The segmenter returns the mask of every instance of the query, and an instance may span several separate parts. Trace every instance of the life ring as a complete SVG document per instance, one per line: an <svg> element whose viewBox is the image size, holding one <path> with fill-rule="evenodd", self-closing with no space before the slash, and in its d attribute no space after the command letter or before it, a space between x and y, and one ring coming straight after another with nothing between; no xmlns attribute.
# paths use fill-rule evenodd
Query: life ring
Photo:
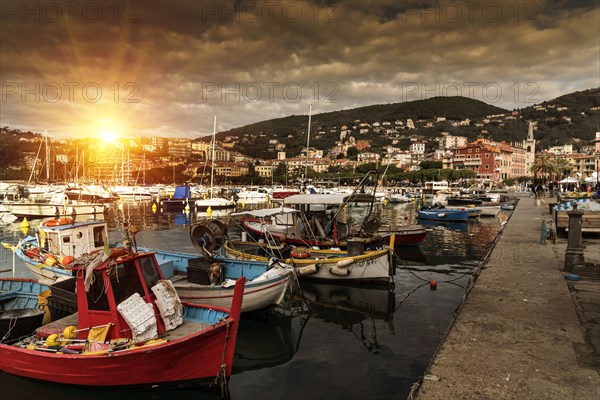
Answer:
<svg viewBox="0 0 600 400"><path fill-rule="evenodd" d="M63 217L61 218L57 218L46 221L42 223L43 226L48 227L58 226L65 225L73 224L74 222L73 218Z"/></svg>
<svg viewBox="0 0 600 400"><path fill-rule="evenodd" d="M290 254L291 257L293 258L300 259L304 259L310 257L310 255L306 248L297 248L293 250L292 250Z"/></svg>

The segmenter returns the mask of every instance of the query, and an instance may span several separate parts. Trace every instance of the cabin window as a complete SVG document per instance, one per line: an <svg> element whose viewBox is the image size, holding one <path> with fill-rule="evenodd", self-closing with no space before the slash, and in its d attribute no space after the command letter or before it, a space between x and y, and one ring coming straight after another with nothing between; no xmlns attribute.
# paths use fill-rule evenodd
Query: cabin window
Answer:
<svg viewBox="0 0 600 400"><path fill-rule="evenodd" d="M79 239L81 239L83 235L83 233L81 232L77 232L76 234L76 238Z"/></svg>
<svg viewBox="0 0 600 400"><path fill-rule="evenodd" d="M479 149L476 149L476 152L479 152Z"/></svg>
<svg viewBox="0 0 600 400"><path fill-rule="evenodd" d="M101 271L93 271L94 281L86 295L87 295L88 309L93 310L105 311L109 311L110 309L106 293L103 276Z"/></svg>
<svg viewBox="0 0 600 400"><path fill-rule="evenodd" d="M147 287L150 288L154 286L161 278L159 274L158 269L155 265L153 257L149 256L138 259L140 266L141 271Z"/></svg>
<svg viewBox="0 0 600 400"><path fill-rule="evenodd" d="M143 298L146 294L145 293L136 268L134 259L116 266L116 273L111 276L111 285L113 290L115 301L117 305L135 293L139 293Z"/></svg>
<svg viewBox="0 0 600 400"><path fill-rule="evenodd" d="M94 246L97 247L102 247L105 245L104 236L104 226L100 226L98 227L94 227L93 230Z"/></svg>
<svg viewBox="0 0 600 400"><path fill-rule="evenodd" d="M69 236L63 236L62 238L62 242L65 243L69 243L71 242L70 238L72 237Z"/></svg>
<svg viewBox="0 0 600 400"><path fill-rule="evenodd" d="M468 149L468 153L471 153L472 151L472 149Z"/></svg>

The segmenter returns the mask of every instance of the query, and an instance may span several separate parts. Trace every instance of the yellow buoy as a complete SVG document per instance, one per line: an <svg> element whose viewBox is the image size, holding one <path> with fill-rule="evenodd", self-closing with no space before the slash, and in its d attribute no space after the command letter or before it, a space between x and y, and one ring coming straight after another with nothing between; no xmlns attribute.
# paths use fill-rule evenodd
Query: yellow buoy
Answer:
<svg viewBox="0 0 600 400"><path fill-rule="evenodd" d="M54 266L57 262L57 260L52 256L53 257L48 257L44 262L45 265L50 266Z"/></svg>
<svg viewBox="0 0 600 400"><path fill-rule="evenodd" d="M52 334L47 337L46 342L47 346L52 347L57 346L61 345L60 344L58 340L59 339L59 335L57 334Z"/></svg>
<svg viewBox="0 0 600 400"><path fill-rule="evenodd" d="M25 216L22 222L21 221L20 228L23 229L27 229L27 231L30 227L30 225L26 217Z"/></svg>
<svg viewBox="0 0 600 400"><path fill-rule="evenodd" d="M211 217L212 215L212 209L209 205L206 211L208 217Z"/></svg>
<svg viewBox="0 0 600 400"><path fill-rule="evenodd" d="M68 326L64 329L63 334L64 338L68 339L72 339L75 338L76 334L76 329L78 329L74 326Z"/></svg>
<svg viewBox="0 0 600 400"><path fill-rule="evenodd" d="M188 205L187 203L184 209L185 213L189 213L190 211L189 203Z"/></svg>
<svg viewBox="0 0 600 400"><path fill-rule="evenodd" d="M244 207L245 209L245 200L242 200L241 204L243 209Z"/></svg>

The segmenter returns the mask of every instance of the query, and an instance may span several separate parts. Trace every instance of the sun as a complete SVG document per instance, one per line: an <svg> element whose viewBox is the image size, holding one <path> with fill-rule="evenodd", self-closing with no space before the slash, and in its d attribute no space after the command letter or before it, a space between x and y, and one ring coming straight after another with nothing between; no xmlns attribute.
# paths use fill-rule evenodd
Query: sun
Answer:
<svg viewBox="0 0 600 400"><path fill-rule="evenodd" d="M100 133L100 139L106 143L114 143L118 140L119 136L119 134L116 130L108 128L103 130Z"/></svg>

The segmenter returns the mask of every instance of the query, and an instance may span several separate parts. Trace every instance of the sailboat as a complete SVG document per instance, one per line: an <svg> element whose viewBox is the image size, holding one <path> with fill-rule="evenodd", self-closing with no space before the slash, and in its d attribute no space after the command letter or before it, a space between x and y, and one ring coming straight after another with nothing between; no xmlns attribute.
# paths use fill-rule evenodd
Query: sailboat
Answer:
<svg viewBox="0 0 600 400"><path fill-rule="evenodd" d="M216 134L216 115L214 118L214 123L212 143L212 151L211 176L210 189L208 194L209 198L195 200L196 211L201 212L211 212L217 210L235 209L235 201L219 197L214 197L214 168L215 156Z"/></svg>

